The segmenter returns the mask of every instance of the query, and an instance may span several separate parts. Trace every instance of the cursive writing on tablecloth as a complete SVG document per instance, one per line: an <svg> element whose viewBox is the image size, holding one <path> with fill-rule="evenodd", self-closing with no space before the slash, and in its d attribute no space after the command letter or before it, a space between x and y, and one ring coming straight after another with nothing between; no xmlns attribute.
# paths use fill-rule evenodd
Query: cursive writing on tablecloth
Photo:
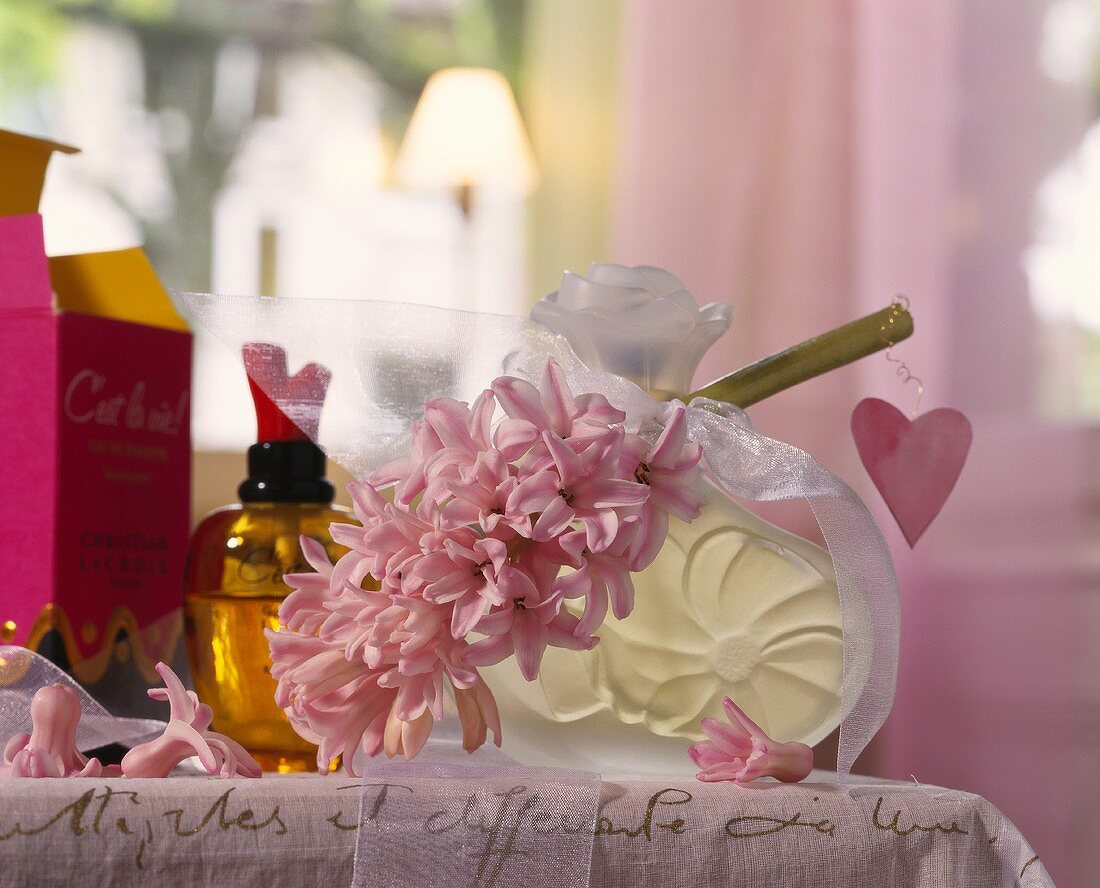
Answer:
<svg viewBox="0 0 1100 888"><path fill-rule="evenodd" d="M741 787L729 787L731 810L723 815L721 802L701 803L687 788L664 786L628 807L607 799L594 816L572 809L567 801L523 784L459 794L445 800L426 799L424 807L406 807L422 791L411 782L348 783L334 787L355 798L356 807L317 808L289 819L278 802L250 794L249 789L231 785L215 797L151 800L139 791L119 788L114 781L97 783L51 809L35 814L0 808L0 846L45 835L63 835L131 846L135 873L151 868L154 854L165 853L200 836L241 831L276 838L300 832L305 824L320 823L345 833L388 824L406 810L418 812L405 826L429 840L452 839L464 845L476 871L474 885L492 886L506 864L521 865L540 837L590 834L600 841L664 846L720 836L731 841L767 844L784 833L796 832L816 841L832 843L843 833L853 842L860 833L887 834L900 841L916 834L940 841L978 841L990 848L997 837L980 831L972 837L966 821L913 816L909 808L887 795L871 795L866 805L839 815L818 795L809 796L794 809L768 803L768 793L750 795ZM1022 876L1038 869L1034 858L1015 871Z"/></svg>
<svg viewBox="0 0 1100 888"><path fill-rule="evenodd" d="M90 789L55 811L30 822L17 820L8 829L0 825L0 842L47 833L56 829L67 830L74 836L128 836L134 843L134 859L137 870L146 869L147 855L158 833L156 812L146 813L138 792L117 790L108 785ZM280 815L280 806L274 803L265 815L258 817L251 807L235 804L232 787L224 792L205 809L198 809L189 818L183 807L159 812L159 817L169 824L173 836L193 837L209 829L225 831L236 829L251 831L269 831L275 835L286 835L287 827Z"/></svg>

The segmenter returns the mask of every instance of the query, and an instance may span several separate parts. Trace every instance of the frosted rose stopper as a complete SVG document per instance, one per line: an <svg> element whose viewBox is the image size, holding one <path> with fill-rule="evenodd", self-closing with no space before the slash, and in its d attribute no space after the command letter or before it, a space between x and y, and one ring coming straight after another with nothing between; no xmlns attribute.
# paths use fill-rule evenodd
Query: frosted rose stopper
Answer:
<svg viewBox="0 0 1100 888"><path fill-rule="evenodd" d="M535 304L531 318L566 338L580 359L592 369L610 372L629 379L658 398L680 397L691 391L692 377L703 355L730 326L731 306L727 303L712 303L699 308L693 296L678 278L663 269L646 266L633 267L593 263L584 276L566 271L558 289Z"/></svg>

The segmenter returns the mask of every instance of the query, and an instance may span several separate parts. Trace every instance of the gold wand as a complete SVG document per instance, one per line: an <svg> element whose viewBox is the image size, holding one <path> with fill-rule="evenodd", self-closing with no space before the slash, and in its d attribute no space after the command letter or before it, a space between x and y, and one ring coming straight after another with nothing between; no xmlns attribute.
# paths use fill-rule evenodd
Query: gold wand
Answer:
<svg viewBox="0 0 1100 888"><path fill-rule="evenodd" d="M686 400L701 397L723 401L745 408L790 387L889 347L909 337L914 331L913 319L907 309L896 302L889 307L758 361L718 379L691 393Z"/></svg>

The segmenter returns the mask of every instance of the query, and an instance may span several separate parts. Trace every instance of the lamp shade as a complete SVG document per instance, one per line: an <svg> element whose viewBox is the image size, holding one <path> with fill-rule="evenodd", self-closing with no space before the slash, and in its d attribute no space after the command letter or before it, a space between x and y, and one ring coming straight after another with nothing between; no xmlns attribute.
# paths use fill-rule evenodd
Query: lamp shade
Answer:
<svg viewBox="0 0 1100 888"><path fill-rule="evenodd" d="M415 110L397 160L396 176L400 184L414 188L439 189L492 186L527 192L534 186L537 176L530 145L511 88L498 71L475 68L452 68L435 72L428 81Z"/></svg>

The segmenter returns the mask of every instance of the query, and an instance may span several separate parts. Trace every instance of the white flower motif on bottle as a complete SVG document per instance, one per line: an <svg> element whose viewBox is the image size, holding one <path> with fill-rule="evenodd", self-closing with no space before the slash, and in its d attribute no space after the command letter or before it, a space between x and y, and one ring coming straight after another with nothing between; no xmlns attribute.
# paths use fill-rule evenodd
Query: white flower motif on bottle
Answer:
<svg viewBox="0 0 1100 888"><path fill-rule="evenodd" d="M720 715L722 697L733 696L769 733L816 743L831 731L840 717L841 651L840 611L831 564L825 552L798 538L783 534L720 495L711 495L702 517L690 525L673 521L663 555L647 572L645 590L629 620L607 623L601 629L601 644L589 654L594 693L624 722L641 723L659 735L700 739L699 718Z"/></svg>
<svg viewBox="0 0 1100 888"><path fill-rule="evenodd" d="M815 545L769 525L706 483L707 501L701 517L690 524L673 520L662 555L642 574L633 614L624 621L607 620L600 628L601 643L589 652L549 650L535 690L507 663L484 671L512 725L505 751L518 759L545 764L565 763L625 778L691 776L683 742L702 740L701 717L722 717L722 698L735 697L754 721L770 734L814 745L834 730L841 717L842 642L836 582L828 554Z"/></svg>

